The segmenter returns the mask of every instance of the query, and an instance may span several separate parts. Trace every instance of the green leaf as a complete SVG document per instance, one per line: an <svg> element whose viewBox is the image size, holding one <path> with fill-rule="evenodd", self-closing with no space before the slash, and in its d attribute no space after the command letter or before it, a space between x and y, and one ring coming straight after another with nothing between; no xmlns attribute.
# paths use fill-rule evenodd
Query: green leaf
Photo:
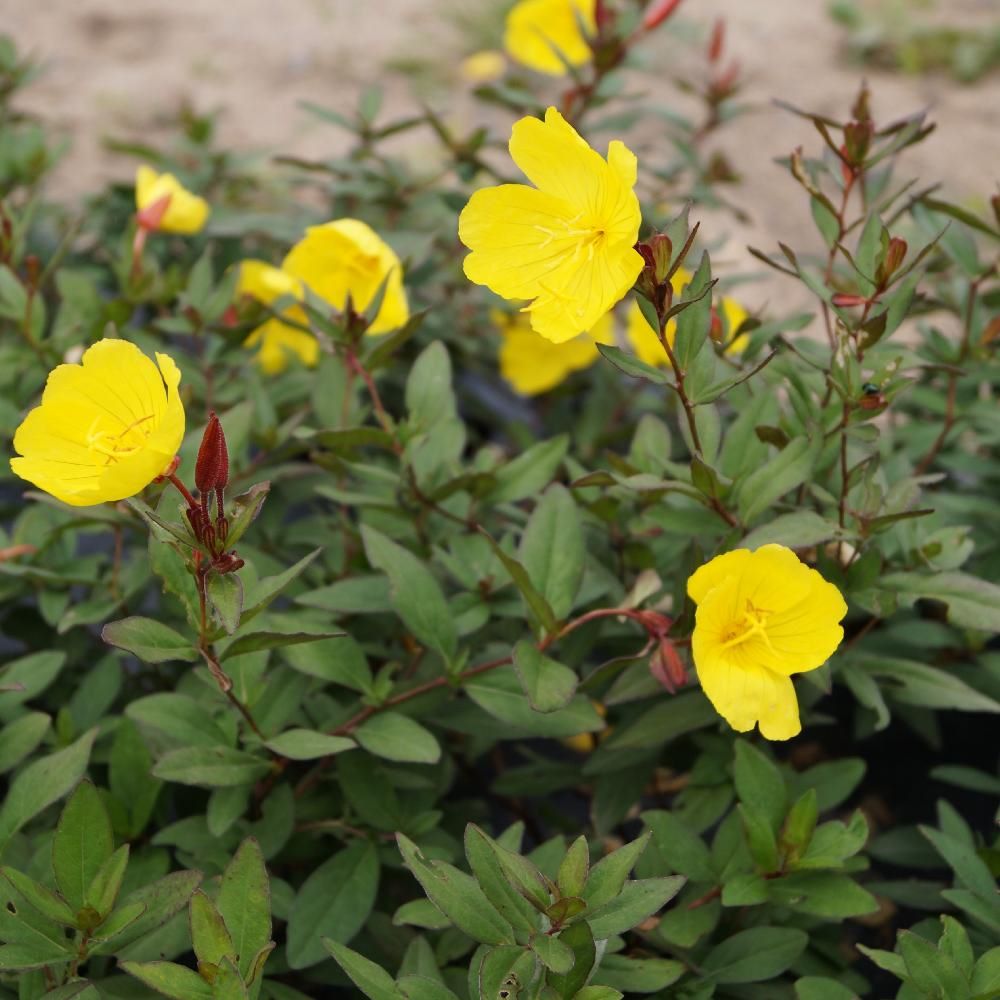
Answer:
<svg viewBox="0 0 1000 1000"><path fill-rule="evenodd" d="M69 792L78 782L86 769L97 730L92 729L66 748L29 764L14 779L10 785L0 810L0 856L13 835L26 823L43 810Z"/></svg>
<svg viewBox="0 0 1000 1000"><path fill-rule="evenodd" d="M574 953L572 949L556 937L541 934L532 938L530 945L531 949L547 969L559 974L564 974L573 968L574 960Z"/></svg>
<svg viewBox="0 0 1000 1000"><path fill-rule="evenodd" d="M675 960L660 958L635 959L616 954L604 956L593 978L594 984L619 988L627 993L656 994L662 996L661 992L678 980L686 971L683 963Z"/></svg>
<svg viewBox="0 0 1000 1000"><path fill-rule="evenodd" d="M951 959L926 940L913 932L903 930L898 936L898 948L913 984L926 995L946 997L964 997L969 995L969 982Z"/></svg>
<svg viewBox="0 0 1000 1000"><path fill-rule="evenodd" d="M0 732L0 774L8 772L32 752L42 742L52 722L50 716L42 712L29 712L4 726Z"/></svg>
<svg viewBox="0 0 1000 1000"><path fill-rule="evenodd" d="M879 679L883 693L902 703L937 709L955 709L965 711L1000 712L1000 702L973 688L951 673L918 661L868 654L855 654L850 661L871 675Z"/></svg>
<svg viewBox="0 0 1000 1000"><path fill-rule="evenodd" d="M690 282L682 291L681 302L675 304L674 308L687 301L692 304L678 314L674 346L675 356L681 371L690 369L709 336L711 321L711 291L713 283L709 256L707 252L702 254L697 270Z"/></svg>
<svg viewBox="0 0 1000 1000"><path fill-rule="evenodd" d="M448 351L443 342L436 340L431 343L421 352L413 363L407 378L405 390L405 402L411 425L421 431L431 431L437 424L455 417L456 406L452 385L452 370Z"/></svg>
<svg viewBox="0 0 1000 1000"><path fill-rule="evenodd" d="M58 923L71 927L76 927L76 912L59 896L46 887L17 870L5 866L0 869L0 873L29 904L42 915Z"/></svg>
<svg viewBox="0 0 1000 1000"><path fill-rule="evenodd" d="M509 555L483 530L482 532L492 550L505 568L533 614L547 633L555 632L558 624L554 613L547 601L531 580L527 570L520 562Z"/></svg>
<svg viewBox="0 0 1000 1000"><path fill-rule="evenodd" d="M339 753L356 747L354 740L348 738L305 729L290 729L267 741L265 745L276 754L295 760L311 760Z"/></svg>
<svg viewBox="0 0 1000 1000"><path fill-rule="evenodd" d="M510 925L490 903L474 879L445 862L426 860L416 845L402 834L397 834L397 842L407 867L421 885L429 898L457 927L472 938L485 944L497 944L514 943Z"/></svg>
<svg viewBox="0 0 1000 1000"><path fill-rule="evenodd" d="M996 881L987 865L979 856L973 846L943 832L922 825L919 830L954 871L958 882L985 900L996 903Z"/></svg>
<svg viewBox="0 0 1000 1000"><path fill-rule="evenodd" d="M797 912L832 920L840 920L878 911L878 903L875 897L847 875L835 872L803 871L792 873L781 878L770 880L768 884L768 895L773 902L787 906Z"/></svg>
<svg viewBox="0 0 1000 1000"><path fill-rule="evenodd" d="M795 986L797 1000L859 1000L858 995L851 989L831 979L822 978L818 976L808 976L797 980Z"/></svg>
<svg viewBox="0 0 1000 1000"><path fill-rule="evenodd" d="M345 635L335 639L321 640L316 642L288 647L282 650L282 658L294 669L304 674L347 687L362 693L369 693L373 686L372 674L364 653L359 644L349 636Z"/></svg>
<svg viewBox="0 0 1000 1000"><path fill-rule="evenodd" d="M983 631L1000 632L1000 585L960 572L945 572L928 575L913 573L889 573L879 579L879 587L895 592L903 605L910 606L918 599L936 600L948 605L948 620L956 626Z"/></svg>
<svg viewBox="0 0 1000 1000"><path fill-rule="evenodd" d="M974 996L985 998L1000 993L1000 946L995 946L984 953L979 957L974 967L971 979L971 989Z"/></svg>
<svg viewBox="0 0 1000 1000"><path fill-rule="evenodd" d="M224 661L249 653L304 644L341 637L345 634L341 632L293 630L287 631L266 630L240 635L227 645L220 658Z"/></svg>
<svg viewBox="0 0 1000 1000"><path fill-rule="evenodd" d="M239 628L244 598L242 583L236 573L221 574L213 573L208 577L207 593L210 603L215 612L219 623L227 634L232 635Z"/></svg>
<svg viewBox="0 0 1000 1000"><path fill-rule="evenodd" d="M189 918L192 943L200 968L201 964L219 965L224 957L236 958L236 950L223 918L216 906L200 888L192 895L189 906Z"/></svg>
<svg viewBox="0 0 1000 1000"><path fill-rule="evenodd" d="M714 947L700 964L705 980L719 984L762 982L777 978L791 966L806 948L810 937L799 929L780 927L758 927L735 933Z"/></svg>
<svg viewBox="0 0 1000 1000"><path fill-rule="evenodd" d="M237 496L232 500L229 521L229 531L224 545L225 549L230 550L234 548L258 515L267 497L270 487L270 482L262 482L252 486L244 493Z"/></svg>
<svg viewBox="0 0 1000 1000"><path fill-rule="evenodd" d="M610 750L641 749L664 746L674 738L718 723L720 717L711 704L700 690L691 690L662 701L655 705L626 726L620 728L610 737L605 745Z"/></svg>
<svg viewBox="0 0 1000 1000"><path fill-rule="evenodd" d="M653 844L672 870L696 882L709 882L717 880L717 876L709 848L698 834L693 831L677 813L664 810L646 811L640 816L652 833Z"/></svg>
<svg viewBox="0 0 1000 1000"><path fill-rule="evenodd" d="M57 677L67 661L66 653L59 651L46 651L32 654L12 660L0 667L0 686L8 689L0 691L0 710L7 712L42 693Z"/></svg>
<svg viewBox="0 0 1000 1000"><path fill-rule="evenodd" d="M777 543L793 549L807 548L839 537L844 533L836 521L824 518L811 511L796 511L788 514L783 514L751 531L742 541L741 547L755 549L766 544Z"/></svg>
<svg viewBox="0 0 1000 1000"><path fill-rule="evenodd" d="M259 579L253 586L246 598L242 619L245 623L264 610L293 583L318 556L323 549L317 548L281 573Z"/></svg>
<svg viewBox="0 0 1000 1000"><path fill-rule="evenodd" d="M575 672L541 653L530 640L521 640L515 647L513 657L516 671L532 708L539 712L548 713L564 707L571 701L576 691L577 679Z"/></svg>
<svg viewBox="0 0 1000 1000"><path fill-rule="evenodd" d="M803 483L810 475L822 445L821 436L813 439L804 436L796 438L772 458L746 475L738 478L734 491L737 506L742 521L749 522L772 506L780 498Z"/></svg>
<svg viewBox="0 0 1000 1000"><path fill-rule="evenodd" d="M616 934L622 934L637 926L649 917L657 913L678 893L687 880L681 876L665 877L627 881L618 895L602 906L588 910L585 917L596 940L604 940Z"/></svg>
<svg viewBox="0 0 1000 1000"><path fill-rule="evenodd" d="M496 484L484 500L490 504L518 501L536 495L551 482L568 449L569 437L564 434L535 444L495 471Z"/></svg>
<svg viewBox="0 0 1000 1000"><path fill-rule="evenodd" d="M393 979L384 969L339 942L324 937L321 944L332 956L355 985L371 1000L404 1000L403 996L397 988Z"/></svg>
<svg viewBox="0 0 1000 1000"><path fill-rule="evenodd" d="M560 865L557 877L557 885L563 897L581 897L589 874L589 848L586 837L581 835L570 846Z"/></svg>
<svg viewBox="0 0 1000 1000"><path fill-rule="evenodd" d="M194 698L176 693L164 692L138 699L127 706L126 715L144 728L150 728L168 737L170 742L182 747L199 746L211 747L229 742L226 734L216 722L209 710Z"/></svg>
<svg viewBox="0 0 1000 1000"><path fill-rule="evenodd" d="M335 854L311 873L297 894L289 915L287 933L287 959L291 968L300 969L315 965L324 958L323 939L344 943L350 941L363 926L375 902L379 880L379 862L373 843L358 841Z"/></svg>
<svg viewBox="0 0 1000 1000"><path fill-rule="evenodd" d="M457 632L448 604L438 583L424 563L407 550L368 526L363 526L361 530L365 550L369 563L389 576L392 603L398 615L418 640L441 655L448 662L454 657L457 646Z"/></svg>
<svg viewBox="0 0 1000 1000"><path fill-rule="evenodd" d="M147 663L158 663L173 660L192 662L199 658L199 653L192 643L175 630L153 619L135 616L106 624L102 631L102 638L109 644L125 650Z"/></svg>
<svg viewBox="0 0 1000 1000"><path fill-rule="evenodd" d="M211 986L195 972L188 968L169 962L140 962L126 961L121 963L121 969L157 992L174 1000L213 1000L213 992Z"/></svg>
<svg viewBox="0 0 1000 1000"><path fill-rule="evenodd" d="M533 511L521 540L519 558L534 586L547 601L557 619L565 618L572 609L582 578L584 558L584 539L578 509L569 491L560 484L552 484Z"/></svg>
<svg viewBox="0 0 1000 1000"><path fill-rule="evenodd" d="M166 781L211 788L252 784L267 775L270 770L270 764L251 754L224 746L207 747L197 746L172 750L159 759L153 770L153 775Z"/></svg>
<svg viewBox="0 0 1000 1000"><path fill-rule="evenodd" d="M63 808L53 841L52 862L58 889L75 912L84 906L88 890L101 866L111 857L114 850L114 840L110 818L99 793L89 781L82 781Z"/></svg>
<svg viewBox="0 0 1000 1000"><path fill-rule="evenodd" d="M778 767L759 749L745 740L739 739L735 744L734 779L737 794L743 805L760 813L770 825L773 832L777 832L786 814L788 801L785 783Z"/></svg>
<svg viewBox="0 0 1000 1000"><path fill-rule="evenodd" d="M0 946L0 972L16 972L42 968L46 965L64 963L70 958L70 953L51 942L39 942L30 944L10 943Z"/></svg>
<svg viewBox="0 0 1000 1000"><path fill-rule="evenodd" d="M500 849L481 829L471 823L466 826L464 840L466 856L473 874L486 898L519 935L529 936L537 932L541 924L538 910L518 888L516 881L508 876L502 863Z"/></svg>
<svg viewBox="0 0 1000 1000"><path fill-rule="evenodd" d="M450 921L427 898L421 898L402 904L393 916L393 924L397 926L413 926L431 930L442 930L450 926Z"/></svg>
<svg viewBox="0 0 1000 1000"><path fill-rule="evenodd" d="M221 961L215 971L215 977L212 984L214 1000L247 1000L248 996L247 988L232 959L226 956Z"/></svg>
<svg viewBox="0 0 1000 1000"><path fill-rule="evenodd" d="M647 830L637 839L609 854L592 866L583 895L590 908L595 909L609 903L621 892L629 874L645 850L652 835L651 831Z"/></svg>
<svg viewBox="0 0 1000 1000"><path fill-rule="evenodd" d="M622 373L635 378L645 379L656 385L665 385L670 384L671 380L667 373L663 370L647 363L632 355L625 352L614 346L602 344L597 344L598 349L603 356L607 360Z"/></svg>
<svg viewBox="0 0 1000 1000"><path fill-rule="evenodd" d="M185 907L203 877L199 871L179 871L166 876L130 893L124 897L118 909L123 911L138 906L143 908L141 914L117 937L112 946L92 949L92 953L106 953L110 950L120 953L128 945L149 933L168 921Z"/></svg>
<svg viewBox="0 0 1000 1000"><path fill-rule="evenodd" d="M271 927L271 900L270 883L260 846L253 837L244 840L224 872L216 903L233 941L239 961L239 972L248 979L255 957L270 943Z"/></svg>
<svg viewBox="0 0 1000 1000"><path fill-rule="evenodd" d="M398 984L398 988L406 1000L458 1000L457 995L440 982L424 976L410 975L405 975L400 977Z"/></svg>
<svg viewBox="0 0 1000 1000"><path fill-rule="evenodd" d="M441 757L441 747L431 732L414 720L397 712L385 711L373 716L355 730L353 735L361 747L376 756L395 761L430 764L436 763Z"/></svg>
<svg viewBox="0 0 1000 1000"><path fill-rule="evenodd" d="M87 889L84 902L103 918L107 917L114 907L123 881L130 854L129 845L124 844L101 865Z"/></svg>
<svg viewBox="0 0 1000 1000"><path fill-rule="evenodd" d="M596 959L596 947L593 934L586 921L580 920L563 930L560 935L560 941L571 949L573 954L573 964L570 970L564 974L549 973L546 980L558 993L560 997L575 997L589 980Z"/></svg>

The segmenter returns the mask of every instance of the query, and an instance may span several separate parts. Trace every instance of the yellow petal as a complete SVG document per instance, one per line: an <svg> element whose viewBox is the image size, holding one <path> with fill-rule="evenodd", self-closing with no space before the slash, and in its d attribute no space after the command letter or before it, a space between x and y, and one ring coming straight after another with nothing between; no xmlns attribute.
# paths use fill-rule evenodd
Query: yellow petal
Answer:
<svg viewBox="0 0 1000 1000"><path fill-rule="evenodd" d="M591 50L580 28L581 22L591 35L596 31L595 12L596 0L520 0L509 12L506 23L504 46L512 58L534 70L552 75L566 74L566 63L572 66L582 65L591 59Z"/></svg>
<svg viewBox="0 0 1000 1000"><path fill-rule="evenodd" d="M286 369L290 355L295 355L306 367L315 367L319 360L319 345L315 337L308 332L283 322L273 317L255 329L244 342L246 348L260 347L255 359L264 373L270 375L278 374ZM302 310L293 307L285 315L304 324L308 321Z"/></svg>
<svg viewBox="0 0 1000 1000"><path fill-rule="evenodd" d="M670 361L654 329L647 321L637 301L633 300L629 305L626 326L626 336L634 354L640 361L653 366L666 366ZM669 320L666 329L667 340L672 346L676 329L676 321Z"/></svg>
<svg viewBox="0 0 1000 1000"><path fill-rule="evenodd" d="M727 621L738 604L738 579L730 576L724 583L713 588L698 607L695 630L692 637L692 651L699 680L706 695L719 713L736 731L749 731L759 722L762 735L769 739L782 740L796 735L801 729L795 692L789 677L771 670L757 662L754 654L763 644L756 640L723 650L717 640L719 622Z"/></svg>
<svg viewBox="0 0 1000 1000"><path fill-rule="evenodd" d="M550 276L563 262L566 255L572 252L574 237L561 235L575 213L571 205L551 195L522 184L507 184L480 190L474 193L459 217L459 239L472 251L464 260L464 271L469 280L484 285L502 297L510 299L531 299L540 293L542 280Z"/></svg>
<svg viewBox="0 0 1000 1000"><path fill-rule="evenodd" d="M847 607L839 590L814 570L806 568L812 586L798 603L783 611L769 617L766 628L768 637L777 656L776 668L784 673L805 672L822 666L833 654L842 642L844 633L840 622L847 613Z"/></svg>
<svg viewBox="0 0 1000 1000"><path fill-rule="evenodd" d="M466 80L472 83L486 83L493 82L501 78L506 70L506 61L502 53L494 50L485 50L474 53L463 60L460 65L460 75Z"/></svg>
<svg viewBox="0 0 1000 1000"><path fill-rule="evenodd" d="M688 580L687 593L696 605L700 605L708 593L728 578L739 576L745 568L752 554L750 549L736 549L716 557L697 569Z"/></svg>
<svg viewBox="0 0 1000 1000"><path fill-rule="evenodd" d="M519 393L531 396L547 391L564 381L572 372L588 367L596 361L599 355L594 337L585 335L561 344L554 344L533 331L521 316L501 326L503 339L500 351L501 374ZM609 332L606 328L609 324L604 322L603 336Z"/></svg>
<svg viewBox="0 0 1000 1000"><path fill-rule="evenodd" d="M367 333L374 334L388 332L405 324L410 316L403 283L402 266L396 254L366 223L355 219L345 218L307 229L305 237L290 250L282 265L284 271L303 282L315 294L338 310L344 310L349 296L354 310L362 313L368 306L384 281L385 291L379 311Z"/></svg>
<svg viewBox="0 0 1000 1000"><path fill-rule="evenodd" d="M209 207L206 201L185 189L172 173L159 174L144 164L138 168L136 176L136 207L140 212L162 198L169 197L166 209L157 226L162 231L183 234L194 234L202 229L209 215Z"/></svg>
<svg viewBox="0 0 1000 1000"><path fill-rule="evenodd" d="M268 306L278 299L284 297L303 298L302 283L297 278L281 269L259 260L249 259L240 262L236 296L247 295Z"/></svg>

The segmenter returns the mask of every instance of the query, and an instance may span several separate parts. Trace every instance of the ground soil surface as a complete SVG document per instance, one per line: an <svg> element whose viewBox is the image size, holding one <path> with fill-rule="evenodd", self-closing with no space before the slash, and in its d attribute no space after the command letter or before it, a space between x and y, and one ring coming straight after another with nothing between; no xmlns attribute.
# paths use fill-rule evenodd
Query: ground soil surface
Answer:
<svg viewBox="0 0 1000 1000"><path fill-rule="evenodd" d="M377 78L386 59L432 58L445 72L476 44L454 28L454 13L479 16L487 0L119 0L0 0L0 28L41 59L45 70L21 102L66 131L74 145L54 179L54 195L72 199L110 178L129 179L135 163L101 145L106 136L158 142L169 136L169 122L184 100L200 110L220 109L220 141L230 146L304 156L335 155L345 136L300 110L301 99L344 110L352 106L360 87ZM865 71L844 60L841 31L829 18L824 0L687 0L679 15L696 24L726 17L729 51L741 61L752 111L727 127L717 141L743 177L739 200L753 218L748 224L720 223L727 235L720 263L734 270L750 266L746 243L774 249L777 239L802 245L814 239L801 193L772 160L801 144L818 151L820 139L808 123L772 106L777 96L813 110L842 116ZM984 206L1000 179L1000 73L969 87L942 76L916 77L869 72L877 119L885 121L926 106L940 127L908 161L911 174L944 183L944 195L966 204ZM1000 17L999 0L939 0L937 13L960 25L984 25ZM675 35L648 43L652 64L662 57L665 75L698 63L695 53L682 51ZM414 84L403 75L387 78L386 112L403 112L415 103ZM783 285L767 282L748 291L750 307L764 304L753 299L780 297Z"/></svg>

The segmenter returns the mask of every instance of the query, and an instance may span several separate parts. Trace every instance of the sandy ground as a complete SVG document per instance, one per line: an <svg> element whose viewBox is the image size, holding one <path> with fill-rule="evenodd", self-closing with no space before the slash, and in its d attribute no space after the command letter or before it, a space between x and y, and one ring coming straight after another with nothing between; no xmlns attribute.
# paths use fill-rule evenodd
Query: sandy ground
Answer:
<svg viewBox="0 0 1000 1000"><path fill-rule="evenodd" d="M55 177L56 193L68 197L84 193L110 177L129 178L134 163L101 147L105 135L160 141L167 133L165 123L184 99L200 110L221 109L220 141L235 146L309 156L335 155L343 135L307 116L296 104L304 99L342 110L352 106L359 87L377 77L385 58L434 55L444 64L456 61L464 43L441 13L441 3L469 13L489 0L45 0L0 0L0 28L42 59L46 69L22 102L68 132L74 149ZM748 226L731 226L725 252L733 264L744 264L747 241L772 249L778 239L794 241L812 228L798 190L772 161L800 144L816 151L820 139L808 123L771 106L777 96L818 111L841 115L861 80L861 71L845 64L838 49L841 34L825 12L825 0L687 0L681 14L708 23L719 15L727 18L729 47L745 67L746 97L754 111L726 128L719 142L743 177L740 200L754 218ZM1000 73L969 88L942 76L922 78L870 73L877 119L886 120L927 106L940 128L909 160L910 170L924 180L944 180L948 197L983 206L1000 179ZM1000 0L943 0L952 23L983 24L1000 18ZM403 111L414 101L407 80L397 76L387 84L387 111ZM658 52L677 54L677 42L650 42L654 66Z"/></svg>

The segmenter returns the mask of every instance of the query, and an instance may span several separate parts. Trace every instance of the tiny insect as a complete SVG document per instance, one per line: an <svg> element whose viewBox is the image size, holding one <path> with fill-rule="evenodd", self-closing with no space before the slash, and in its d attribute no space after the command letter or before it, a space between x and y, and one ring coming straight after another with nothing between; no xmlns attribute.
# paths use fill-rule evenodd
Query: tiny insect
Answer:
<svg viewBox="0 0 1000 1000"><path fill-rule="evenodd" d="M521 985L519 979L515 974L512 973L505 978L497 995L497 1000L515 1000L520 992Z"/></svg>

